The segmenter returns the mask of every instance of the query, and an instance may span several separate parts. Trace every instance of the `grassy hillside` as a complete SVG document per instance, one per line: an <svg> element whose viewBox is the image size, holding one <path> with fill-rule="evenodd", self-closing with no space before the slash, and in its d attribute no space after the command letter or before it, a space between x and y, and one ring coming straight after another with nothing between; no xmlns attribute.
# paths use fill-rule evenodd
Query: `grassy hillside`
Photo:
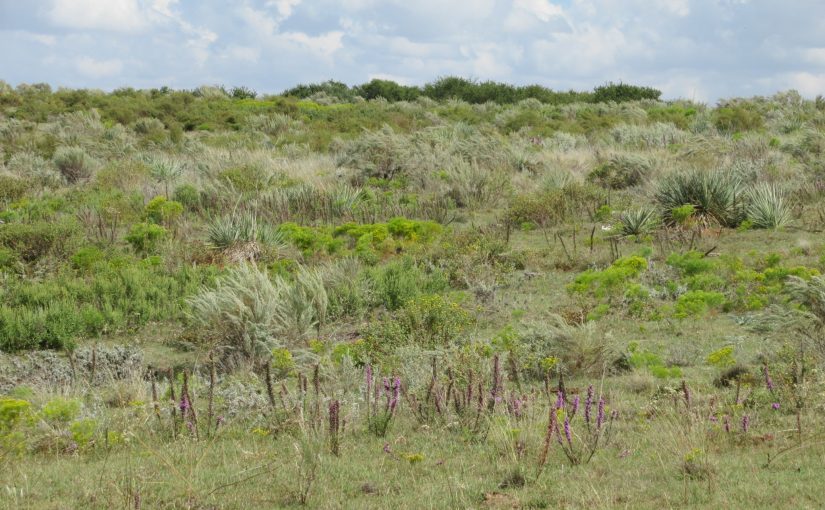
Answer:
<svg viewBox="0 0 825 510"><path fill-rule="evenodd" d="M661 102L653 90L614 84L583 94L445 80L420 88L397 88L383 81L351 88L330 82L261 98L245 89L83 91L0 87L0 508L661 508L819 508L825 505L821 488L825 336L825 103L785 93L773 97L729 100L714 107L683 101Z"/></svg>

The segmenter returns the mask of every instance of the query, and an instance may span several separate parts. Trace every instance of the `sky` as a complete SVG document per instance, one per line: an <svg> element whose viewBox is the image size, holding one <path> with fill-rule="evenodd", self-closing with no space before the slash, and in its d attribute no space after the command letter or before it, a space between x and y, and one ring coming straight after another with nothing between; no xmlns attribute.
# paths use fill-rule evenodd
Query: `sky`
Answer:
<svg viewBox="0 0 825 510"><path fill-rule="evenodd" d="M666 99L683 98L712 103L722 98L765 95L793 88L808 98L825 93L825 1L821 0L169 0L0 0L0 79L12 84L45 82L55 86L111 90L122 86L192 88L202 85L248 86L260 93L277 93L294 85L332 79L354 85L379 77L417 86L447 75L520 84L536 83L556 89L588 90L612 80L657 87Z"/></svg>

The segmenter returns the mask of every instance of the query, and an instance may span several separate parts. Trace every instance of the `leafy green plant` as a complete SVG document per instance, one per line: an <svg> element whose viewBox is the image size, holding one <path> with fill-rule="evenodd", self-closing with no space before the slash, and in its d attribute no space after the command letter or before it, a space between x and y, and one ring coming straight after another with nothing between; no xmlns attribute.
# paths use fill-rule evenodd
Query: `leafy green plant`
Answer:
<svg viewBox="0 0 825 510"><path fill-rule="evenodd" d="M53 161L59 172L68 183L74 183L89 178L92 173L93 162L91 158L82 148L76 147L60 147L54 152Z"/></svg>
<svg viewBox="0 0 825 510"><path fill-rule="evenodd" d="M792 216L791 209L783 194L776 185L765 183L761 183L754 186L748 191L747 196L746 214L748 219L753 227L767 229L777 229L787 226L792 220Z"/></svg>
<svg viewBox="0 0 825 510"><path fill-rule="evenodd" d="M623 212L620 216L620 231L623 236L642 236L651 232L659 225L659 212L654 208L641 208Z"/></svg>
<svg viewBox="0 0 825 510"><path fill-rule="evenodd" d="M125 239L133 248L137 252L143 254L150 254L156 252L160 244L167 236L167 230L163 226L144 222L133 224L125 238Z"/></svg>
<svg viewBox="0 0 825 510"><path fill-rule="evenodd" d="M721 171L703 171L695 170L687 172L679 172L663 177L655 192L655 197L664 212L664 220L669 223L678 223L672 212L682 213L677 209L689 205L694 206L693 215L699 218L706 223L717 223L726 227L737 227L745 218L745 191L739 178L732 173Z"/></svg>

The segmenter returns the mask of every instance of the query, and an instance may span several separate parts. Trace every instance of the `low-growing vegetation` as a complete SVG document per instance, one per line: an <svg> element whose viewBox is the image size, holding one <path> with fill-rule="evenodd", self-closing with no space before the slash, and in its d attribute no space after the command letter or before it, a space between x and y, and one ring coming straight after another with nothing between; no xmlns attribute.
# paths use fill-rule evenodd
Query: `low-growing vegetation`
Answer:
<svg viewBox="0 0 825 510"><path fill-rule="evenodd" d="M203 87L193 91L119 89L110 93L25 85L0 91L0 508L671 508L822 508L825 287L825 206L821 170L825 161L825 109L793 92L708 105L685 101L661 101L655 89L619 83L577 93L447 77L418 88L378 79L354 88L334 81L299 86L272 97L244 88Z"/></svg>

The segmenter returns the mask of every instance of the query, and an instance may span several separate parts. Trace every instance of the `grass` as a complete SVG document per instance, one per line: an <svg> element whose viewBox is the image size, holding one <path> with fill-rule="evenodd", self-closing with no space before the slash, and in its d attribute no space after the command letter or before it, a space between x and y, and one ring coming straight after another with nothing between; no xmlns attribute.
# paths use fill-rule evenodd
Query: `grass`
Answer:
<svg viewBox="0 0 825 510"><path fill-rule="evenodd" d="M681 101L594 102L591 94L493 102L427 99L354 101L359 90L415 94L383 82L353 89L329 82L288 97L253 98L242 89L236 99L216 87L190 92L13 91L0 96L0 138L4 147L0 197L0 508L708 508L821 508L823 390L819 275L825 268L825 196L821 191L821 152L815 147L825 115L813 102L762 98L717 108ZM617 417L589 462L564 454L589 443L583 400L591 383ZM528 89L448 81L466 94L529 93ZM539 470L549 423L554 423L545 462ZM568 390L566 404L556 409L560 383ZM367 365L375 374L369 394L364 386ZM771 371L773 390L764 381L765 366ZM573 421L569 444L564 421ZM340 404L338 420L327 415Z"/></svg>

